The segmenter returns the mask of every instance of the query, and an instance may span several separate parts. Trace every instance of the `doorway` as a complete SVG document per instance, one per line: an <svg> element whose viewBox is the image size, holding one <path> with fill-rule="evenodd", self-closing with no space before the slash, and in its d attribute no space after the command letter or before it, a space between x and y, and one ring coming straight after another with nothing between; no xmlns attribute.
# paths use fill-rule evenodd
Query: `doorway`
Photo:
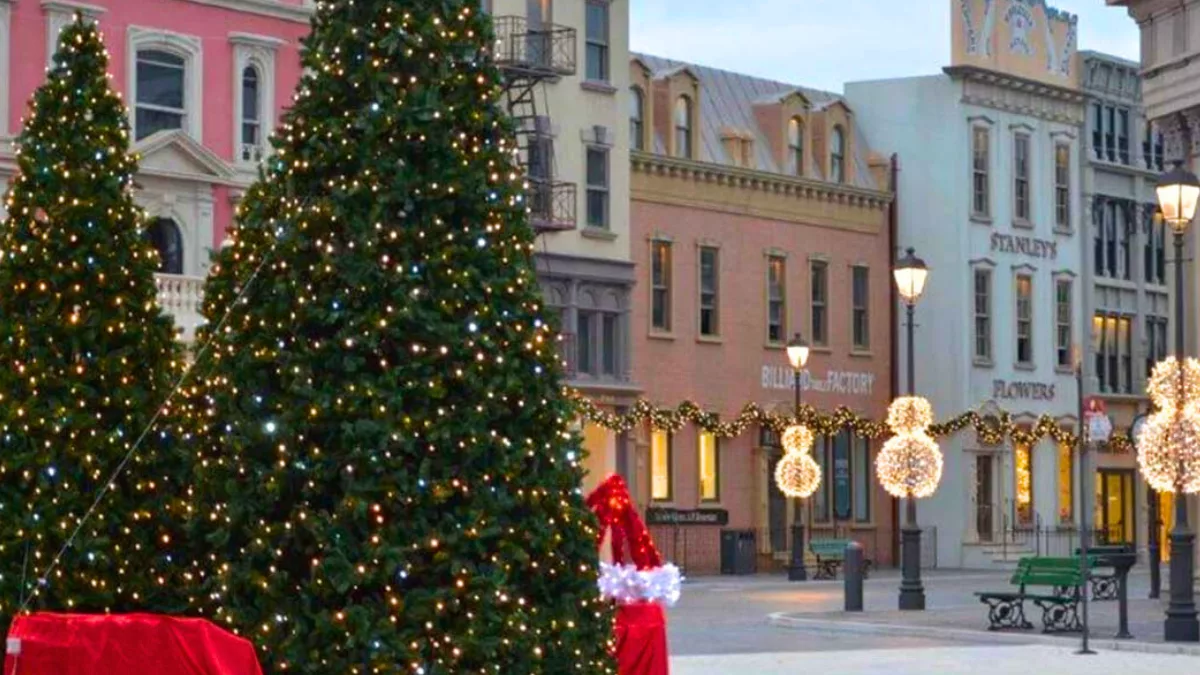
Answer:
<svg viewBox="0 0 1200 675"><path fill-rule="evenodd" d="M1135 544L1134 474L1133 470L1119 470L1103 469L1097 471L1095 523L1098 531L1096 535L1099 545Z"/></svg>
<svg viewBox="0 0 1200 675"><path fill-rule="evenodd" d="M990 454L977 454L975 462L975 523L978 539L982 542L992 542L994 535L994 498L995 456Z"/></svg>

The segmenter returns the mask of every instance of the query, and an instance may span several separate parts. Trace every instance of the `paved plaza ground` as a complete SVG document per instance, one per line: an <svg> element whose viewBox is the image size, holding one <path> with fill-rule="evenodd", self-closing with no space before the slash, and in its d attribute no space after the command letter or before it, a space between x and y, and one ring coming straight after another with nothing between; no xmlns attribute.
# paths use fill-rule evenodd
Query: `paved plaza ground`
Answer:
<svg viewBox="0 0 1200 675"><path fill-rule="evenodd" d="M815 668L828 673L967 673L1085 673L1148 673L1171 667L1176 672L1200 672L1200 643L1182 647L1162 642L1163 600L1148 600L1148 575L1133 574L1130 581L1130 629L1135 639L1116 641L1117 602L1090 602L1091 634L1098 656L1076 656L1080 635L1044 636L1039 630L997 633L987 631L986 608L972 595L979 590L1005 589L1009 572L937 570L926 575L927 609L924 613L896 611L898 576L891 570L882 570L864 586L864 613L843 612L843 583L830 581L791 583L781 576L713 577L687 581L680 603L668 612L669 638L675 675L701 675L736 672L759 675L810 672ZM1040 616L1034 607L1026 608L1035 624Z"/></svg>

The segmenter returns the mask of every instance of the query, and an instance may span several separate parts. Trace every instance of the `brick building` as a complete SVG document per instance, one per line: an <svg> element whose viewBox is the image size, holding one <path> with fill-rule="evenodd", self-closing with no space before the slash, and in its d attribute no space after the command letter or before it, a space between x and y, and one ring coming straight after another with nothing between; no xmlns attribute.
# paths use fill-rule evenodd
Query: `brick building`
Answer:
<svg viewBox="0 0 1200 675"><path fill-rule="evenodd" d="M892 315L889 161L871 153L862 141L853 112L837 95L639 54L631 60L632 256L638 270L632 317L634 372L651 403L670 408L687 399L730 420L749 402L784 413L792 409L792 376L784 345L798 331L814 346L802 382L806 402L827 413L842 405L876 419L884 418L891 395ZM815 536L851 536L864 543L869 558L886 565L892 560L894 505L874 478L873 461L879 445L846 433L818 440L814 455L825 471L821 489L803 505L789 502L773 484L773 469L782 452L773 433L755 427L734 438L717 438L689 424L675 433L638 429L633 482L638 500L653 513L685 514L710 522L652 527L662 550L693 574L718 572L721 528L754 530L760 570L786 562L792 519L810 521Z"/></svg>

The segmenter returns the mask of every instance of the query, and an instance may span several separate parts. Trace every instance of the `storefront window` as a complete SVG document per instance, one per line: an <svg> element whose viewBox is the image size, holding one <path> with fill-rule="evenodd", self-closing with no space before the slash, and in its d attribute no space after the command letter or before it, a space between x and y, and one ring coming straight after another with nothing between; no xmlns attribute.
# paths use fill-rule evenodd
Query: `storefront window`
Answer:
<svg viewBox="0 0 1200 675"><path fill-rule="evenodd" d="M818 489L811 498L812 506L812 514L814 522L826 522L830 521L829 498L831 481L830 479L829 462L826 454L829 443L825 437L817 437L814 442L813 457L821 468L822 478Z"/></svg>
<svg viewBox="0 0 1200 675"><path fill-rule="evenodd" d="M719 448L717 439L713 433L706 431L700 431L698 435L700 486L700 501L716 501L720 500L719 469Z"/></svg>
<svg viewBox="0 0 1200 675"><path fill-rule="evenodd" d="M872 477L869 439L854 435L853 440L853 466L854 520L861 523L870 522L871 518L871 503Z"/></svg>
<svg viewBox="0 0 1200 675"><path fill-rule="evenodd" d="M1073 490L1074 460L1073 445L1061 442L1058 447L1058 518L1060 523L1073 523Z"/></svg>
<svg viewBox="0 0 1200 675"><path fill-rule="evenodd" d="M1024 526L1033 525L1033 487L1031 446L1027 444L1016 444L1014 449L1015 463L1016 509L1016 524Z"/></svg>
<svg viewBox="0 0 1200 675"><path fill-rule="evenodd" d="M668 431L662 430L653 430L651 436L651 459L650 463L652 499L665 501L672 499L671 447L671 437Z"/></svg>

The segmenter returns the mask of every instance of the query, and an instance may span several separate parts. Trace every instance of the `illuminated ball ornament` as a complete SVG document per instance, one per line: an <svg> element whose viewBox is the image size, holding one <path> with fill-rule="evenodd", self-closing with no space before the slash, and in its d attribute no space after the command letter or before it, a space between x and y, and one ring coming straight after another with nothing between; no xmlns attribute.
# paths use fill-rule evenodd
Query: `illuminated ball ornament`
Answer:
<svg viewBox="0 0 1200 675"><path fill-rule="evenodd" d="M777 464L775 472L775 482L780 491L788 497L806 498L814 494L821 482L821 472L820 467L808 452L788 452Z"/></svg>
<svg viewBox="0 0 1200 675"><path fill-rule="evenodd" d="M787 428L782 435L781 439L783 447L787 453L806 453L812 448L815 438L814 434L808 427L801 425L792 425Z"/></svg>
<svg viewBox="0 0 1200 675"><path fill-rule="evenodd" d="M914 396L906 396L895 399L889 407L887 424L897 434L922 432L933 424L933 414L931 405L925 398Z"/></svg>
<svg viewBox="0 0 1200 675"><path fill-rule="evenodd" d="M877 458L877 475L881 484L893 496L922 498L930 496L936 491L943 471L943 458L936 442L923 432L899 434L886 441Z"/></svg>
<svg viewBox="0 0 1200 675"><path fill-rule="evenodd" d="M1139 466L1144 477L1153 488L1161 492L1176 492L1180 487L1184 493L1200 492L1200 413L1192 406L1179 411L1168 409L1161 410L1147 419L1136 440Z"/></svg>
<svg viewBox="0 0 1200 675"><path fill-rule="evenodd" d="M1147 392L1158 408L1163 409L1176 407L1180 389L1180 373L1178 361L1173 357L1168 357L1155 365L1147 386ZM1184 406L1200 404L1200 362L1193 358L1188 358L1184 360L1182 385Z"/></svg>

